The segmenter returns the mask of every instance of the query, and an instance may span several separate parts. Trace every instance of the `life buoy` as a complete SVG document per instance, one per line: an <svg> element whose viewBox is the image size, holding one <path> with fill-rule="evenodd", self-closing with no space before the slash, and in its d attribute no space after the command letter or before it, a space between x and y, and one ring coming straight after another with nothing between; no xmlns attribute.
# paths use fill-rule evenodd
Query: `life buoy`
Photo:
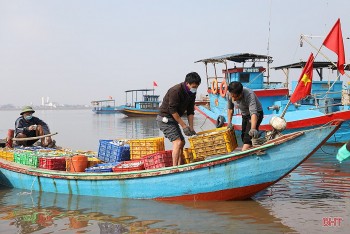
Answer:
<svg viewBox="0 0 350 234"><path fill-rule="evenodd" d="M219 128L223 126L225 122L225 117L221 115L219 115L216 122L216 128Z"/></svg>
<svg viewBox="0 0 350 234"><path fill-rule="evenodd" d="M226 81L227 80L223 80L220 85L220 94L222 97L226 97L226 95L228 88Z"/></svg>
<svg viewBox="0 0 350 234"><path fill-rule="evenodd" d="M211 89L212 87L212 92L213 94L217 94L218 90L218 83L217 79L215 79L212 81L212 85Z"/></svg>

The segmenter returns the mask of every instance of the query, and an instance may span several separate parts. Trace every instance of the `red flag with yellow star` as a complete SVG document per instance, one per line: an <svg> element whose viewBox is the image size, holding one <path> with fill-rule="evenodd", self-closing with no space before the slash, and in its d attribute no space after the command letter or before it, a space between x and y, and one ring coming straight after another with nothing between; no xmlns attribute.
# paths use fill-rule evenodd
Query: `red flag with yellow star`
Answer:
<svg viewBox="0 0 350 234"><path fill-rule="evenodd" d="M307 96L311 93L312 80L313 72L313 65L314 57L312 52L302 72L297 85L290 99L291 102L294 103Z"/></svg>

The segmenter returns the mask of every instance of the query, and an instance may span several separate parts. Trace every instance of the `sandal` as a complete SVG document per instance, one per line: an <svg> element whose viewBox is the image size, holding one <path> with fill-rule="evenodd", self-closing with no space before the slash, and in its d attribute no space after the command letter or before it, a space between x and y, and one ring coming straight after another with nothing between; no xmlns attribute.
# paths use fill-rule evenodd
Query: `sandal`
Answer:
<svg viewBox="0 0 350 234"><path fill-rule="evenodd" d="M54 148L56 145L55 146L56 141L55 140L51 140L53 141L47 145L49 146L46 147L50 148Z"/></svg>

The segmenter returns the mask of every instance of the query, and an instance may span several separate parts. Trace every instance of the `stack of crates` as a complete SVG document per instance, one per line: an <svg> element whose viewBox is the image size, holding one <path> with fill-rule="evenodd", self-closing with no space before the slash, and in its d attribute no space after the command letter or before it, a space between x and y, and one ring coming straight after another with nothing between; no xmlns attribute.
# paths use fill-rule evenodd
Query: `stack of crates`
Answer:
<svg viewBox="0 0 350 234"><path fill-rule="evenodd" d="M155 153L160 151L164 151L165 150L164 143L164 137L158 137L154 138L138 139L132 139L127 141L130 146L130 159L134 160L138 160L142 158L144 156Z"/></svg>
<svg viewBox="0 0 350 234"><path fill-rule="evenodd" d="M14 153L14 162L24 165L35 167L38 167L38 164L39 158L37 153L32 151L26 150L16 150Z"/></svg>
<svg viewBox="0 0 350 234"><path fill-rule="evenodd" d="M0 158L1 158L8 161L14 161L14 154L12 149L2 148L0 148Z"/></svg>
<svg viewBox="0 0 350 234"><path fill-rule="evenodd" d="M188 138L191 146L194 161L202 157L205 158L209 156L219 155L223 155L231 152L238 146L234 130L224 127L222 128L218 128L201 132L198 132L196 136L190 137Z"/></svg>
<svg viewBox="0 0 350 234"><path fill-rule="evenodd" d="M144 164L145 169L154 169L158 168L169 167L173 165L172 158L172 151L170 150L166 151L162 151L158 152L142 157L142 160Z"/></svg>
<svg viewBox="0 0 350 234"><path fill-rule="evenodd" d="M130 146L128 145L118 145L118 143L113 141L114 140L100 140L98 155L98 158L103 161L109 163L124 161L126 161L130 160Z"/></svg>
<svg viewBox="0 0 350 234"><path fill-rule="evenodd" d="M143 160L136 160L132 161L127 161L123 162L118 165L114 167L113 168L113 172L121 172L136 171L143 170L145 169L144 164L142 161Z"/></svg>
<svg viewBox="0 0 350 234"><path fill-rule="evenodd" d="M65 171L66 169L66 159L63 157L40 157L39 160L39 168L47 169L52 170L58 170Z"/></svg>

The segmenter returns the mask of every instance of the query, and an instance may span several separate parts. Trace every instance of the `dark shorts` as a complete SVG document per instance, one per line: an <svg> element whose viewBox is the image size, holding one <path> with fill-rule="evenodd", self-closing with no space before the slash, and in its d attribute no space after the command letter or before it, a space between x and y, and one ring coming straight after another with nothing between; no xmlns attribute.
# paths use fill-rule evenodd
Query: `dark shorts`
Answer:
<svg viewBox="0 0 350 234"><path fill-rule="evenodd" d="M183 141L184 141L184 137L181 131L179 124L175 121L170 121L167 123L157 120L158 125L161 131L163 132L164 136L172 142L179 138Z"/></svg>
<svg viewBox="0 0 350 234"><path fill-rule="evenodd" d="M250 119L251 121L251 116L249 115L242 115L242 132L241 137L243 144L248 144L252 145L251 137L249 134L249 132L251 128L251 124ZM263 112L258 112L258 118L256 127L259 132L259 127L262 121L264 116Z"/></svg>
<svg viewBox="0 0 350 234"><path fill-rule="evenodd" d="M37 135L36 136L36 131L35 130L31 131L27 131L23 133L28 137L36 137ZM34 140L30 140L26 141L26 145L28 146L32 146L34 143L38 141L38 139Z"/></svg>

